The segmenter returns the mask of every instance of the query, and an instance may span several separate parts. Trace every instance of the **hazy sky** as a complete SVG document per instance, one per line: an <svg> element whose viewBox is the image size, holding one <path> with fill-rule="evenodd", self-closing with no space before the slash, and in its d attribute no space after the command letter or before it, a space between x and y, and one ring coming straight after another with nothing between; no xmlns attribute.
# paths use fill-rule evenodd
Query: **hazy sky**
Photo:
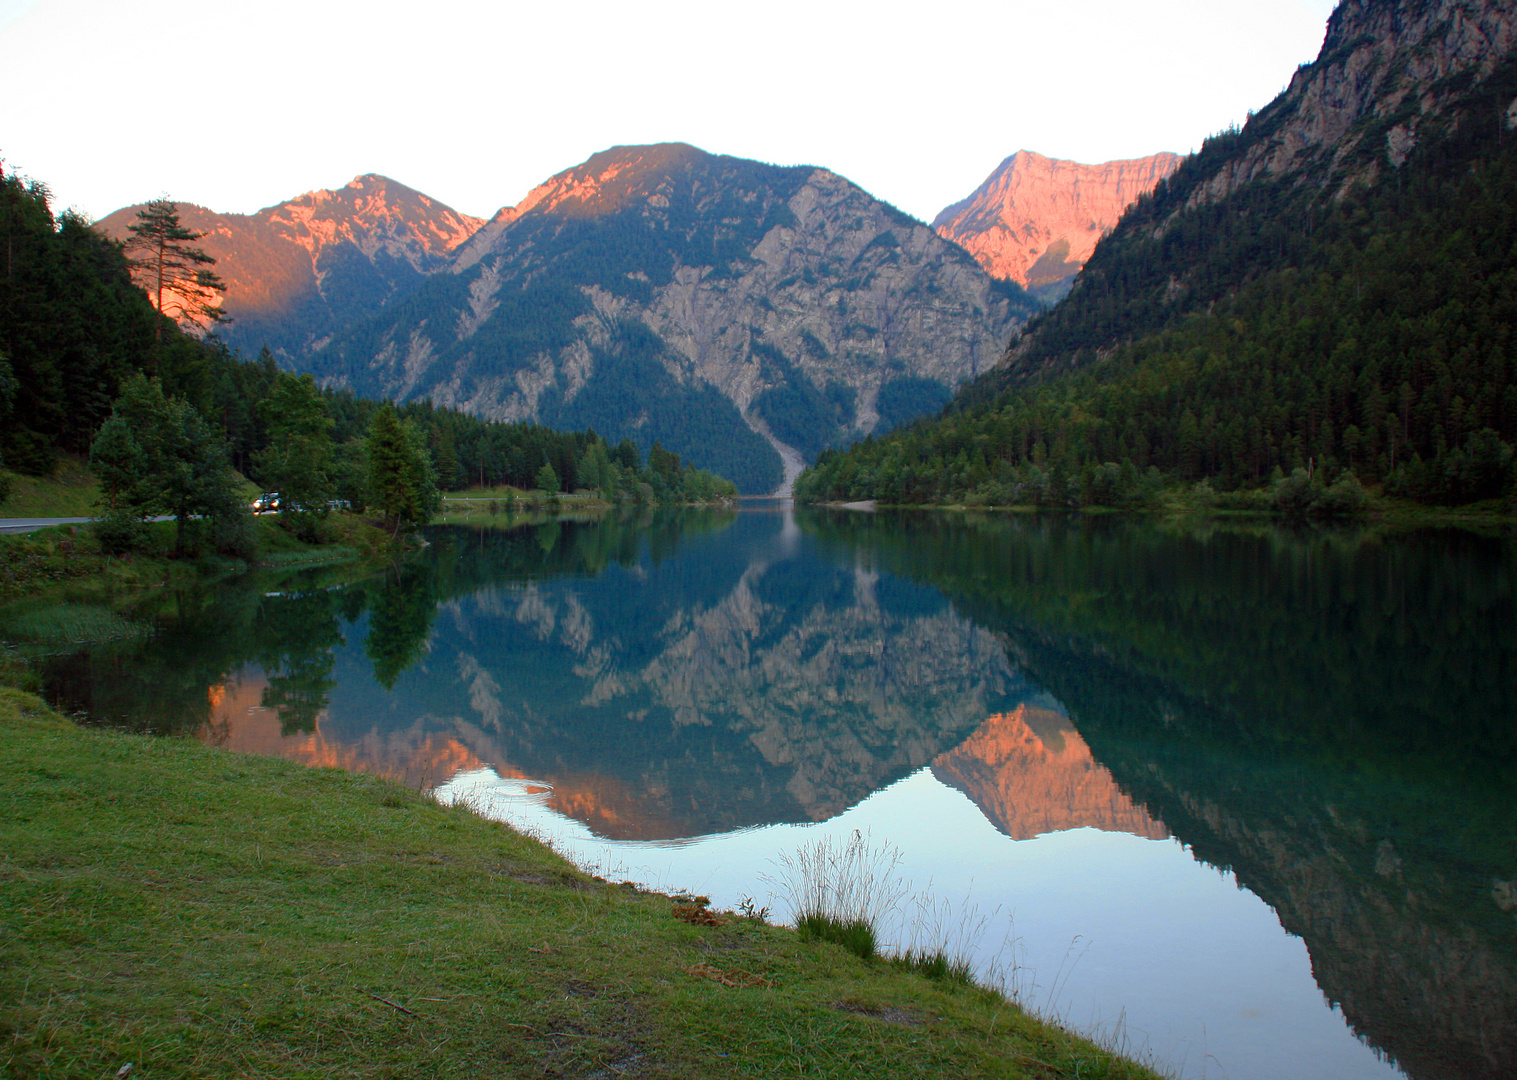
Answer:
<svg viewBox="0 0 1517 1080"><path fill-rule="evenodd" d="M708 150L777 163L825 165L925 221L973 190L1002 159L1020 148L1085 163L1187 150L1268 102L1318 50L1333 0L942 0L910 6L812 0L545 3L365 0L177 0L0 0L0 161L51 186L57 210L72 206L98 218L121 206L163 195L225 211L250 212L312 189L340 186L360 172L380 172L478 217L516 203L537 183L611 145L680 140Z"/></svg>

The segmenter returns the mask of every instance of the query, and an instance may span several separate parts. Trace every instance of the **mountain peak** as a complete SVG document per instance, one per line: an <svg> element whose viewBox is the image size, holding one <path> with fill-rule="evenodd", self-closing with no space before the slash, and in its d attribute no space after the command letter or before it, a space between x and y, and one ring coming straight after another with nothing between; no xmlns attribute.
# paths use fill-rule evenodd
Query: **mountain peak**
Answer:
<svg viewBox="0 0 1517 1080"><path fill-rule="evenodd" d="M1182 159L1171 152L1093 165L1051 158L1023 149L1006 158L971 196L943 210L932 223L938 233L966 248L990 274L1053 296L1062 295L1104 234L1114 226L1126 208L1178 167Z"/></svg>
<svg viewBox="0 0 1517 1080"><path fill-rule="evenodd" d="M673 142L657 144L617 146L598 152L581 164L560 172L533 190L510 214L513 218L534 210L576 217L596 217L611 213L656 194L656 190L671 174L710 160L713 156L688 144Z"/></svg>
<svg viewBox="0 0 1517 1080"><path fill-rule="evenodd" d="M381 174L360 174L340 188L312 190L250 215L217 213L179 203L185 225L205 234L201 245L217 262L217 271L227 283L226 304L236 320L226 332L228 340L251 351L265 345L287 360L344 323L357 300L375 309L413 290L425 276L445 264L452 252L484 224ZM96 224L103 233L123 240L139 206L118 210Z"/></svg>

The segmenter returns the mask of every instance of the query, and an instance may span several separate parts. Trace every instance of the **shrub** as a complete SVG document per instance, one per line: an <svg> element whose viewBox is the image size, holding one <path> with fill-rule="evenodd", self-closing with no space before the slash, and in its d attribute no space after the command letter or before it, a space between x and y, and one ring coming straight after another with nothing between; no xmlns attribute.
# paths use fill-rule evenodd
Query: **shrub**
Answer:
<svg viewBox="0 0 1517 1080"><path fill-rule="evenodd" d="M1275 482L1271 491L1271 500L1273 508L1280 513L1289 516L1305 516L1316 496L1321 490L1304 468L1296 468L1291 475Z"/></svg>
<svg viewBox="0 0 1517 1080"><path fill-rule="evenodd" d="M1344 517L1355 516L1363 511L1369 497L1353 471L1347 471L1316 498L1311 507L1311 513L1317 516L1334 517Z"/></svg>
<svg viewBox="0 0 1517 1080"><path fill-rule="evenodd" d="M259 555L258 531L256 522L251 512L241 508L240 511L223 515L214 521L212 540L217 553L251 562Z"/></svg>
<svg viewBox="0 0 1517 1080"><path fill-rule="evenodd" d="M91 523L91 527L104 555L120 555L145 549L148 541L148 529L141 517L126 511L113 509Z"/></svg>

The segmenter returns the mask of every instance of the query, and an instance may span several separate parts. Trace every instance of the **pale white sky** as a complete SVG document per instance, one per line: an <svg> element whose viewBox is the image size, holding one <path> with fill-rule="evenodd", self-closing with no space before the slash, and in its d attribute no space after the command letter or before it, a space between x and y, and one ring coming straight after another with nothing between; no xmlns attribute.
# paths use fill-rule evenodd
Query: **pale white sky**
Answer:
<svg viewBox="0 0 1517 1080"><path fill-rule="evenodd" d="M924 221L972 191L1002 159L1020 148L1088 163L1190 149L1269 101L1319 49L1333 0L948 0L904 5L828 0L773 0L751 5L694 0L547 3L365 0L0 0L0 160L53 188L56 210L72 206L98 218L123 205L162 195L245 214L312 189L339 187L361 172L379 172L481 218L518 201L537 183L611 145L680 140L716 152L779 163L825 165Z"/></svg>

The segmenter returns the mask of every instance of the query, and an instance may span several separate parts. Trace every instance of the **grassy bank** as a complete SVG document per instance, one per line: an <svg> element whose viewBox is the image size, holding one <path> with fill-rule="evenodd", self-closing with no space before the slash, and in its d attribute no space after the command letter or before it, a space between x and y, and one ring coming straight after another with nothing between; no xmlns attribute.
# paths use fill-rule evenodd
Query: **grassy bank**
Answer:
<svg viewBox="0 0 1517 1080"><path fill-rule="evenodd" d="M1027 1017L990 992L934 980L748 918L684 921L672 899L586 878L535 841L382 780L209 749L194 743L74 728L27 695L4 690L0 703L0 1077L108 1078L131 1061L133 1078L227 1076L332 1077L633 1076L645 1077L836 1076L1151 1077L1151 1073Z"/></svg>
<svg viewBox="0 0 1517 1080"><path fill-rule="evenodd" d="M5 471L0 475L9 485L10 494L0 506L0 517L92 517L99 495L99 483L93 473L82 462L66 457L61 459L53 475L48 477L36 477Z"/></svg>
<svg viewBox="0 0 1517 1080"><path fill-rule="evenodd" d="M215 555L205 542L193 557L173 558L175 523L156 522L147 524L143 549L119 556L105 555L90 525L56 526L33 533L0 535L0 601L42 593L61 585L87 585L102 589L137 588L244 572L251 564ZM389 535L352 514L334 514L325 522L322 543L303 543L278 525L277 517L265 516L254 519L258 552L255 565L279 567L359 560L374 561L387 558L392 549Z"/></svg>

